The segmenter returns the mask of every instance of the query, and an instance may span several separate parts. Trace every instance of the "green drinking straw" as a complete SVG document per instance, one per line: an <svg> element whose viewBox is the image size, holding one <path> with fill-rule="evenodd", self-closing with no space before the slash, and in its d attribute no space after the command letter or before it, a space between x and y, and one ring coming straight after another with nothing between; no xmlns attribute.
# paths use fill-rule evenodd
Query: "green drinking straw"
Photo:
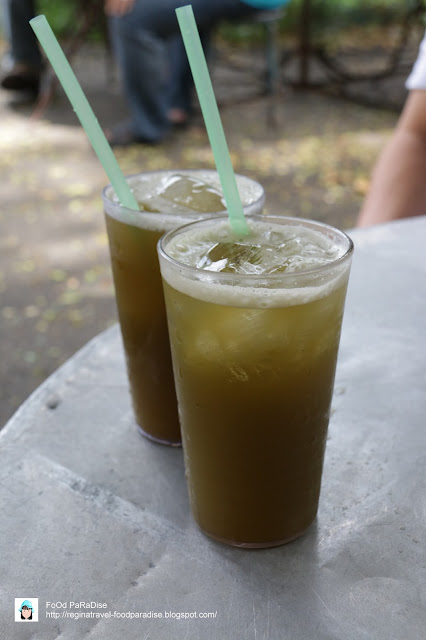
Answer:
<svg viewBox="0 0 426 640"><path fill-rule="evenodd" d="M78 81L67 60L45 16L40 15L30 20L31 25L58 77L66 94L84 129L122 205L130 209L140 210L136 200L126 181L109 144Z"/></svg>
<svg viewBox="0 0 426 640"><path fill-rule="evenodd" d="M187 54L205 123L222 187L232 229L239 235L247 235L249 228L243 210L242 204L237 187L228 147L210 77L191 4L175 9Z"/></svg>

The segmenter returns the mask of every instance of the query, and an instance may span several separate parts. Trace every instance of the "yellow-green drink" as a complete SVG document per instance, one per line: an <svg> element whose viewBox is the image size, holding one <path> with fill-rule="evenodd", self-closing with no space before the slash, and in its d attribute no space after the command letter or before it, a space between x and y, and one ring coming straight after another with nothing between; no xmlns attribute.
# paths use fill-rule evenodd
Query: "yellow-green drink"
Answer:
<svg viewBox="0 0 426 640"><path fill-rule="evenodd" d="M353 246L345 234L325 225L303 220L280 217L253 216L249 218L250 234L236 239L226 219L209 220L189 225L166 235L159 243L160 266L162 272L190 498L195 519L203 531L218 540L238 546L259 547L282 544L301 535L316 518L326 438L344 304Z"/></svg>
<svg viewBox="0 0 426 640"><path fill-rule="evenodd" d="M136 421L142 433L155 441L172 445L180 445L181 440L161 279L156 248L157 241L165 231L224 210L224 206L217 173L213 171L199 170L178 170L147 172L127 178L141 208L138 213L119 206L111 185L105 189L103 195L106 222L118 313L125 351L131 394ZM261 212L265 196L262 188L257 182L239 175L237 181L246 211Z"/></svg>

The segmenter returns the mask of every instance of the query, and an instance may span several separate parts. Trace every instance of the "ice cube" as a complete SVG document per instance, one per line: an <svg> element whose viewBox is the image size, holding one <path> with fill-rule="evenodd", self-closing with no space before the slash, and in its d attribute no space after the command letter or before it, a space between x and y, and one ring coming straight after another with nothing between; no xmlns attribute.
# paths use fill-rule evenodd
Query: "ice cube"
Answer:
<svg viewBox="0 0 426 640"><path fill-rule="evenodd" d="M138 198L138 205L140 210L145 212L162 213L167 213L179 215L184 215L188 213L188 208L155 194Z"/></svg>
<svg viewBox="0 0 426 640"><path fill-rule="evenodd" d="M158 195L176 204L201 213L216 212L224 211L225 207L222 195L219 190L194 177L175 174L166 181L158 192Z"/></svg>
<svg viewBox="0 0 426 640"><path fill-rule="evenodd" d="M234 242L221 242L214 245L198 262L197 267L205 270L221 272L247 274L262 273L261 265L262 257L261 247L254 245L245 244Z"/></svg>
<svg viewBox="0 0 426 640"><path fill-rule="evenodd" d="M146 198L148 199L144 200L139 199L138 202L139 210L145 212L149 212L160 213L161 211L160 207L160 203L156 202L155 200L151 198Z"/></svg>
<svg viewBox="0 0 426 640"><path fill-rule="evenodd" d="M269 310L259 309L234 309L230 307L226 308L212 309L209 314L203 314L201 319L201 326L194 327L188 338L186 349L187 356L192 365L204 370L207 363L218 368L223 376L227 377L232 383L245 382L254 377L262 378L267 371L269 375L276 375L270 372L270 361L276 352L287 340L287 329L276 315Z"/></svg>

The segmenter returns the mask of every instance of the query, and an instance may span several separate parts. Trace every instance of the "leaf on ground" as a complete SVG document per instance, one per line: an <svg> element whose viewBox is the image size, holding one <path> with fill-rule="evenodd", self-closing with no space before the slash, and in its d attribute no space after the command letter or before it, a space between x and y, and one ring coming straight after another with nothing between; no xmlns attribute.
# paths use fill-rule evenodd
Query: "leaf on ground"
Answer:
<svg viewBox="0 0 426 640"><path fill-rule="evenodd" d="M54 269L49 272L49 279L56 282L61 282L65 281L67 277L67 273L64 270L60 269Z"/></svg>
<svg viewBox="0 0 426 640"><path fill-rule="evenodd" d="M58 299L58 304L62 306L74 305L80 302L82 298L81 294L79 292L70 290L72 291L66 291L61 294Z"/></svg>

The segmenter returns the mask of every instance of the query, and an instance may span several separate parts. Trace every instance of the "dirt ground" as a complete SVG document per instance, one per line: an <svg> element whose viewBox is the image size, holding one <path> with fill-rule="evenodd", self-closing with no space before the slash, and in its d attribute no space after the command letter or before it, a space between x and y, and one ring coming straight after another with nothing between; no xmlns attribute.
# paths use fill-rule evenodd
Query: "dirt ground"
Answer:
<svg viewBox="0 0 426 640"><path fill-rule="evenodd" d="M39 120L31 119L32 107L12 105L10 93L0 90L0 160L1 174L0 245L0 320L1 342L0 375L0 428L35 388L60 365L91 338L116 321L116 313L100 193L107 180L62 90L58 89L55 98ZM405 95L403 75L392 78L391 89L394 109L378 109L317 91L294 90L284 85L273 105L277 123L273 126L267 121L271 100L261 96L239 105L232 101L240 84L240 71L232 76L219 62L213 76L217 94L223 106L221 112L235 169L260 181L266 190L268 211L315 218L348 229L354 225L360 205L367 189L373 164L394 126ZM125 173L162 168L214 167L214 163L200 114L197 109L192 124L186 131L172 134L159 148L136 146L116 152L119 163ZM72 63L102 126L107 126L124 117L126 111L117 79L111 73L102 50L90 46ZM384 88L375 84L369 88L383 97ZM256 57L249 66L256 68L260 58ZM250 90L256 87L256 78L250 79Z"/></svg>

